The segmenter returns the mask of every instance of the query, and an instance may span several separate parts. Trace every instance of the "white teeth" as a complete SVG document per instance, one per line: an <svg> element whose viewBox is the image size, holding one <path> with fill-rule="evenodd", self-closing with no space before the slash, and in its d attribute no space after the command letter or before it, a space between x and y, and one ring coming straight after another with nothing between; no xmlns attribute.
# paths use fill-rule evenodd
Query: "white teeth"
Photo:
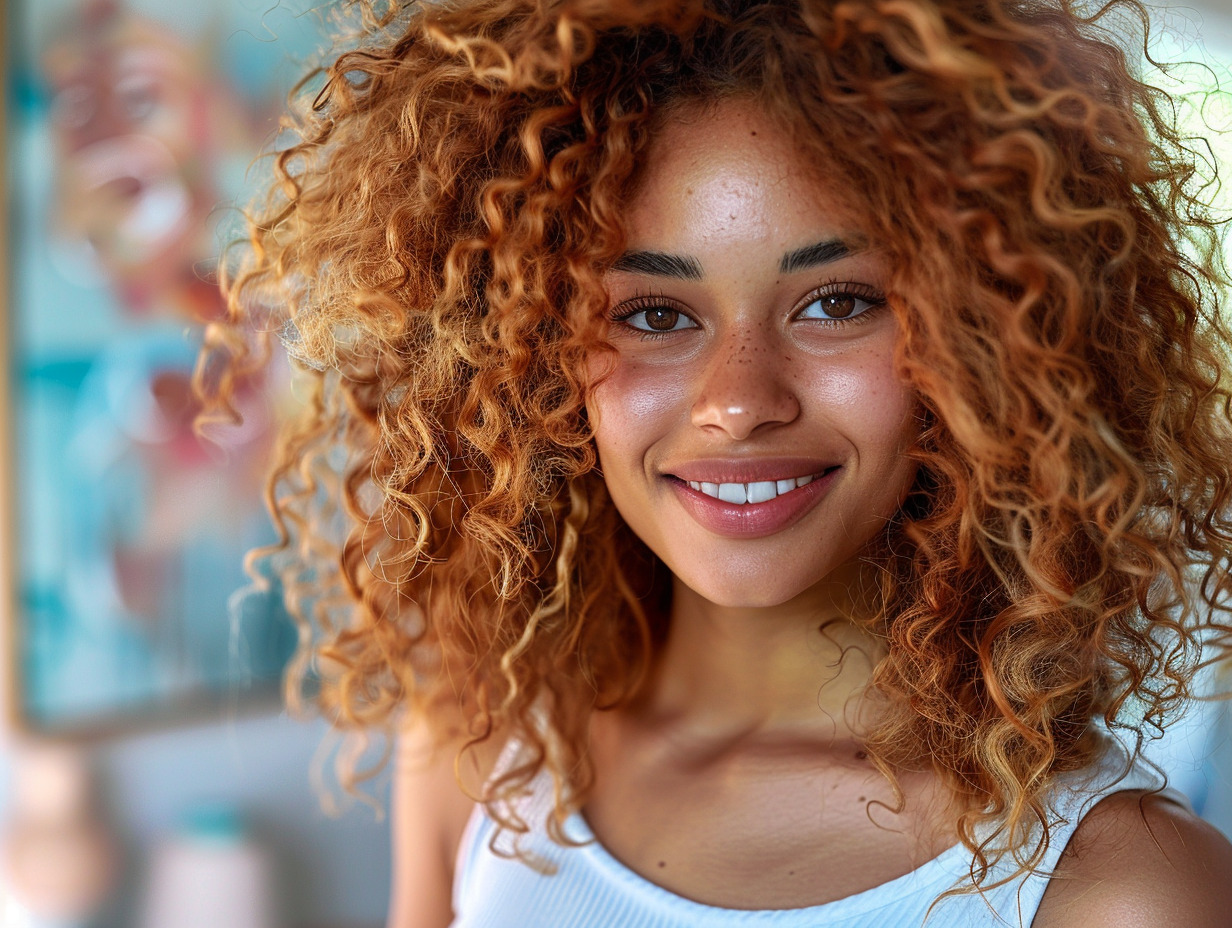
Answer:
<svg viewBox="0 0 1232 928"><path fill-rule="evenodd" d="M773 499L777 496L777 491L776 482L772 481L767 481L763 482L754 482L747 485L747 499L748 503L759 503L766 502Z"/></svg>
<svg viewBox="0 0 1232 928"><path fill-rule="evenodd" d="M773 481L759 481L746 484L740 483L712 483L701 481L688 481L688 485L693 489L711 497L730 503L741 505L767 502L779 496L810 483L816 478L813 474L800 477Z"/></svg>

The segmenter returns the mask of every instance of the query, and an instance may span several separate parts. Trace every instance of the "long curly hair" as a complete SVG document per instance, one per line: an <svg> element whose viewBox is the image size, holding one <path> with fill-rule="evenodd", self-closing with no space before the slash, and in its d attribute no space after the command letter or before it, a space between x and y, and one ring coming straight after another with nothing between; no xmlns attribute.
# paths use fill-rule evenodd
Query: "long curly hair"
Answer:
<svg viewBox="0 0 1232 928"><path fill-rule="evenodd" d="M272 559L303 629L290 692L311 678L320 707L340 727L393 726L414 712L472 744L515 735L529 750L484 798L505 828L526 829L506 800L546 766L558 786L551 831L584 802L594 778L585 740L590 714L634 697L661 642L670 601L666 572L622 523L603 487L586 412L587 358L601 342L606 298L600 276L623 250L622 216L655 130L676 106L752 97L857 199L867 235L889 258L888 302L902 329L895 364L925 410L917 480L900 513L865 553L881 568L874 631L886 645L871 682L888 708L865 747L882 770L933 769L966 805L957 829L984 873L995 845L1029 867L1041 854L1048 791L1059 775L1095 761L1101 724L1139 735L1161 725L1188 695L1199 663L1223 652L1232 545L1232 394L1227 383L1229 330L1219 317L1221 227L1204 204L1200 160L1175 127L1168 97L1139 80L1113 30L1069 0L481 0L420 3L350 4L361 37L295 95L294 142L274 153L275 184L251 212L249 241L229 253L224 270L231 315L211 329L199 373L216 418L229 416L230 383L263 361L263 339L280 334L312 394L281 442L268 499L282 543L255 556ZM1107 4L1147 21L1135 1Z"/></svg>

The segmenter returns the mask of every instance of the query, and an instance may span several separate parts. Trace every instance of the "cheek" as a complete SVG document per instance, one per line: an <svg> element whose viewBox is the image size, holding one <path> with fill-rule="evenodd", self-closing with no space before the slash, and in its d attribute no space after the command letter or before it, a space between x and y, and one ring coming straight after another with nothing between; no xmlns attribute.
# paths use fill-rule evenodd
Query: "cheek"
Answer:
<svg viewBox="0 0 1232 928"><path fill-rule="evenodd" d="M819 399L837 429L841 429L864 465L891 470L907 464L902 453L913 444L919 433L917 414L918 402L912 387L895 374L893 362L893 342L887 339L887 344L867 351L854 352L848 357L818 367L807 388L809 394Z"/></svg>
<svg viewBox="0 0 1232 928"><path fill-rule="evenodd" d="M639 458L665 430L680 419L687 403L686 380L679 368L666 365L650 365L627 359L620 359L609 375L592 390L587 409L595 434L600 453L605 458L605 469L610 468L615 459Z"/></svg>
<svg viewBox="0 0 1232 928"><path fill-rule="evenodd" d="M877 474L884 487L886 505L896 508L902 504L909 492L919 466L906 452L917 443L920 435L919 404L913 389L894 374L891 363L872 371L866 383L868 401L863 410L861 460L870 472Z"/></svg>

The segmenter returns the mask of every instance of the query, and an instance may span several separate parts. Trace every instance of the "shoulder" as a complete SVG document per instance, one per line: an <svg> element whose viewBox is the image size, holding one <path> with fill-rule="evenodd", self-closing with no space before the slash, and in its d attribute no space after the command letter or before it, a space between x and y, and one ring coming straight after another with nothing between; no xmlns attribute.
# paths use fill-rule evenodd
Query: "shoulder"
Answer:
<svg viewBox="0 0 1232 928"><path fill-rule="evenodd" d="M1062 856L1033 922L1033 928L1150 928L1162 925L1190 928L1226 928L1232 908L1232 845L1219 831L1167 797L1139 790L1117 792L1099 802L1083 819Z"/></svg>
<svg viewBox="0 0 1232 928"><path fill-rule="evenodd" d="M391 826L393 850L393 878L388 924L392 928L436 928L452 921L452 887L457 850L478 796L495 760L497 747L489 742L463 756L462 764L455 763L464 738L440 738L426 724L419 723L402 732L396 749Z"/></svg>

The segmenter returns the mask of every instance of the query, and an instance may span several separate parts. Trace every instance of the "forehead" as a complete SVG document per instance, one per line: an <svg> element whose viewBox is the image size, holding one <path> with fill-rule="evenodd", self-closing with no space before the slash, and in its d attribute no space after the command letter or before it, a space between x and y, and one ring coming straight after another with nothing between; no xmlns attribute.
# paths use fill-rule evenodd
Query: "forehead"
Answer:
<svg viewBox="0 0 1232 928"><path fill-rule="evenodd" d="M840 233L846 235L859 229L859 210L850 194L840 194L843 185L823 156L807 152L782 126L765 115L754 101L739 99L708 105L691 105L671 114L650 145L624 219L630 247L650 247L706 251L727 244L757 241L780 249Z"/></svg>

